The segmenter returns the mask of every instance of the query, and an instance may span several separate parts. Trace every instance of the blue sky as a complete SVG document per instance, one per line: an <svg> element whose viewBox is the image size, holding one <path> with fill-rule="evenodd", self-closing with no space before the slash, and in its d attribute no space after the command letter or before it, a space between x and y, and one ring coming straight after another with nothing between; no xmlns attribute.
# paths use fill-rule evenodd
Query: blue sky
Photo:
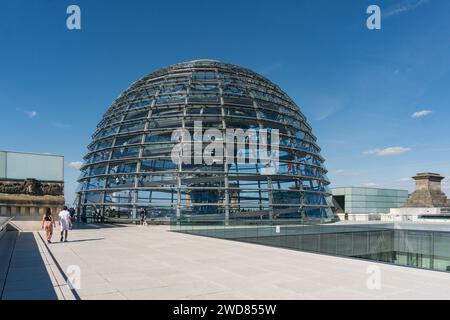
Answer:
<svg viewBox="0 0 450 320"><path fill-rule="evenodd" d="M69 164L81 160L97 123L113 100L134 81L142 76L166 65L199 58L212 58L245 66L268 77L286 91L299 105L311 124L322 150L333 186L359 185L413 189L413 183L409 178L417 172L430 171L450 176L450 145L448 138L450 131L450 2L446 0L389 0L247 1L92 1L72 0L8 1L0 0L0 149L61 154L65 156L66 194L68 202L72 201L78 172ZM79 4L82 14L82 31L69 31L66 27L66 7L71 4ZM380 5L383 14L381 30L368 30L366 26L366 8L372 4Z"/></svg>

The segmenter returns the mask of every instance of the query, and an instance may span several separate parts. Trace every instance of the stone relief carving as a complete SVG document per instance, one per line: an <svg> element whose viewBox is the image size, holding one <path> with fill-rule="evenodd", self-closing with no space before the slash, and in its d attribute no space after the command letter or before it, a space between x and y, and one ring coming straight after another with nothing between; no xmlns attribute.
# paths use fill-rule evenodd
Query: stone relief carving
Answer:
<svg viewBox="0 0 450 320"><path fill-rule="evenodd" d="M0 181L0 193L11 194L43 195L52 195L56 196L63 195L64 191L64 183L52 183L42 182L35 179L27 179L22 181L14 181L12 180Z"/></svg>

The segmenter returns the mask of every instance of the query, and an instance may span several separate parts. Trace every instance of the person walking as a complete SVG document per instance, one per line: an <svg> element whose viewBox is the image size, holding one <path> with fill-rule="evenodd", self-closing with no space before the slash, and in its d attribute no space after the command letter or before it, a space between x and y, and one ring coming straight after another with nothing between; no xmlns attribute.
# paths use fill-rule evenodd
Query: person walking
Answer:
<svg viewBox="0 0 450 320"><path fill-rule="evenodd" d="M68 211L69 211L72 223L74 221L76 220L74 219L76 211L75 210L72 206Z"/></svg>
<svg viewBox="0 0 450 320"><path fill-rule="evenodd" d="M61 228L61 236L60 241L63 242L67 242L68 235L68 231L71 229L72 225L70 214L67 209L67 206L64 206L62 211L59 214L59 224Z"/></svg>
<svg viewBox="0 0 450 320"><path fill-rule="evenodd" d="M145 219L146 221L146 217L147 213L145 208L141 208L140 213L140 215L141 219L140 217L141 226L142 226L146 223Z"/></svg>
<svg viewBox="0 0 450 320"><path fill-rule="evenodd" d="M54 221L52 213L50 208L47 208L45 213L42 219L42 229L44 229L46 233L46 239L48 244L50 244L53 233L53 228L56 227L55 221Z"/></svg>

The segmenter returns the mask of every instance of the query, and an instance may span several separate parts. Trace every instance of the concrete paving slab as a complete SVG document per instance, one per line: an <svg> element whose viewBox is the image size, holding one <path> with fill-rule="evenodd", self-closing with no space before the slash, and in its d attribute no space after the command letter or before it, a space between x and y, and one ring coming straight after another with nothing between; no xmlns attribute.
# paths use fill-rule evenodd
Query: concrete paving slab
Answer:
<svg viewBox="0 0 450 320"><path fill-rule="evenodd" d="M99 274L103 274L106 282L128 299L190 299L220 296L227 297L253 299L305 299L324 298L349 299L387 299L391 296L401 297L403 292L406 298L411 297L411 292L421 292L421 296L426 296L422 291L421 283L432 281L437 284L442 282L450 284L450 274L394 266L359 260L334 257L224 240L193 236L169 232L165 226L145 228L128 227L117 230L105 230L101 229L85 231L74 231L72 237L78 239L84 236L88 238L104 238L98 242L100 246L87 247L69 243L61 254L64 264L73 263L77 260L86 268ZM367 267L377 265L381 271L383 285L380 290L372 290L367 287ZM113 266L109 266L110 262L102 251L105 246L109 255L116 251L120 253ZM443 287L437 292L429 288L429 294L437 296L448 293ZM69 250L73 253L73 261L70 257ZM144 276L133 277L135 273ZM136 242L144 244L136 246Z"/></svg>
<svg viewBox="0 0 450 320"><path fill-rule="evenodd" d="M64 284L64 276L56 274L59 269L66 271L69 266L79 266L81 273L81 288L75 292L82 299L265 299L433 299L450 299L450 274L446 273L402 267L354 259L335 257L225 240L194 236L170 232L166 226L153 226L146 228L133 227L74 230L70 233L71 242L40 247L41 254L47 262L43 262L44 269L53 274L52 281L60 286ZM28 270L22 265L28 260L36 257L31 253L33 245L21 243L14 269L21 274ZM374 266L380 270L381 287L377 289L368 287L368 269ZM16 297L24 291L9 289L7 297ZM65 298L66 294L58 286L56 298ZM26 297L33 295L37 286L28 290ZM13 275L10 286L21 278ZM29 273L40 273L32 268ZM57 263L50 262L53 256Z"/></svg>

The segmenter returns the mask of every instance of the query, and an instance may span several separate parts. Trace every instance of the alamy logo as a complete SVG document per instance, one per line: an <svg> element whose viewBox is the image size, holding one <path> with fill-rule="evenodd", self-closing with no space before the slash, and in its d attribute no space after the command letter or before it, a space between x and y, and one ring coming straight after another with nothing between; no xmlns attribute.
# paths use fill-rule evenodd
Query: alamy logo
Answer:
<svg viewBox="0 0 450 320"><path fill-rule="evenodd" d="M366 285L369 290L380 290L381 288L381 270L378 266L374 265L371 265L367 268L366 273L370 275L369 276L366 281Z"/></svg>
<svg viewBox="0 0 450 320"><path fill-rule="evenodd" d="M70 289L74 289L79 290L81 289L81 268L77 265L71 265L69 266L68 266L66 271L67 279L67 283Z"/></svg>
<svg viewBox="0 0 450 320"><path fill-rule="evenodd" d="M247 164L254 164L258 163L261 167L260 174L273 174L278 171L279 151L279 129L231 129L221 130L213 128L203 131L202 121L195 121L192 134L188 129L182 128L175 130L172 134L171 140L177 142L171 153L171 158L174 163L178 165L184 164L207 165L222 164L226 163Z"/></svg>
<svg viewBox="0 0 450 320"><path fill-rule="evenodd" d="M371 14L370 15L367 20L366 24L368 29L371 30L375 30L373 29L380 30L381 28L381 10L379 6L375 5L370 5L367 9L367 14Z"/></svg>
<svg viewBox="0 0 450 320"><path fill-rule="evenodd" d="M67 7L66 13L69 14L69 15L66 21L66 25L69 30L81 30L81 10L79 6L75 5L71 5Z"/></svg>

